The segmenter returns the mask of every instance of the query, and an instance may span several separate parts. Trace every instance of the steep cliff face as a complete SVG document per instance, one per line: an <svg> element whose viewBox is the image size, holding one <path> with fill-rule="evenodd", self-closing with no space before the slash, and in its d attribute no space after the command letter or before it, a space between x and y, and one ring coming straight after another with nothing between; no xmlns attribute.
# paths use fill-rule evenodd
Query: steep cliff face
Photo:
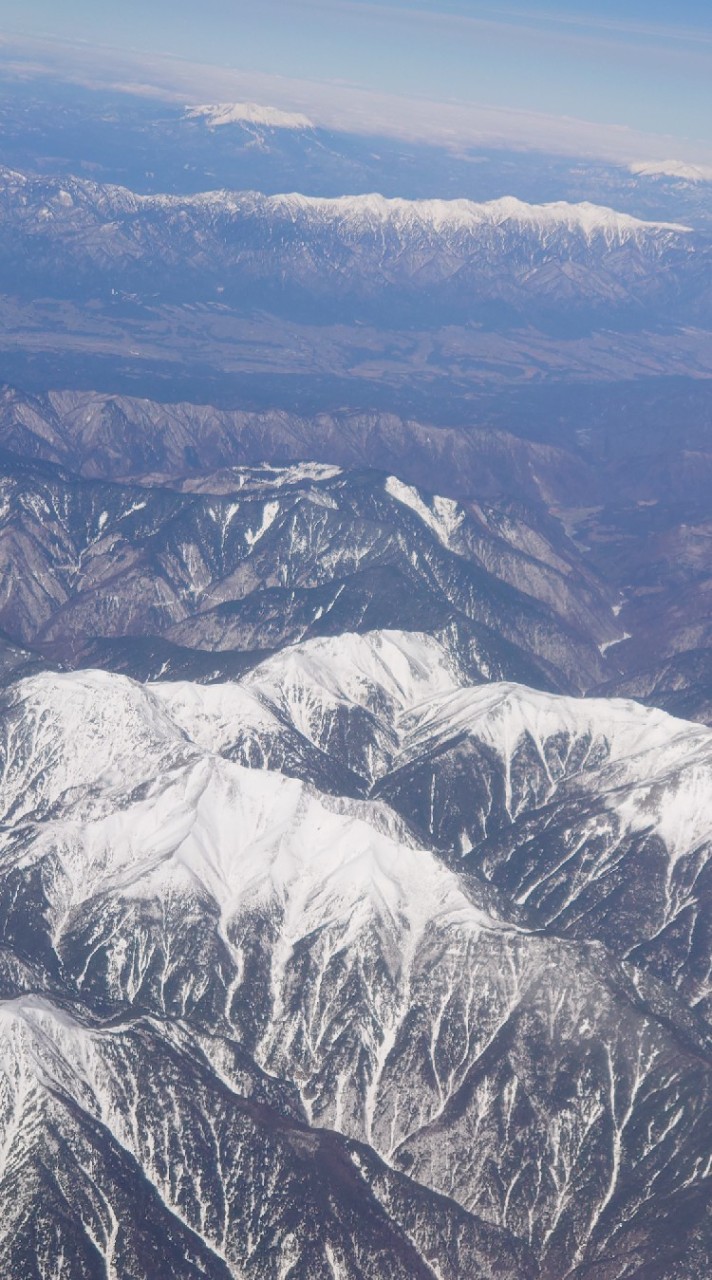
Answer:
<svg viewBox="0 0 712 1280"><path fill-rule="evenodd" d="M655 975L673 951L660 948L660 884L681 894L686 858L702 869L703 819L679 826L679 776L702 797L709 732L627 703L579 702L508 685L471 686L457 647L412 633L375 633L309 641L268 660L232 685L141 684L101 672L31 675L8 689L2 716L4 817L2 854L4 1211L13 1217L6 1264L72 1277L173 1266L177 1275L380 1276L385 1265L398 1276L595 1276L703 1275L709 1178L711 1051L701 995L690 987L695 958L678 949L671 974ZM605 866L632 858L628 834L645 816L649 838L634 854L648 869L635 917L650 946L617 960L605 929L621 932L614 893L601 894L610 914L589 905ZM547 908L551 893L527 894L512 872L535 841L542 884L555 880L568 808L593 792L600 809L583 834L568 883L580 891L574 924ZM465 787L471 791L470 832L459 830ZM451 768L454 740L474 774ZM601 855L599 830L605 810L612 847Z"/></svg>

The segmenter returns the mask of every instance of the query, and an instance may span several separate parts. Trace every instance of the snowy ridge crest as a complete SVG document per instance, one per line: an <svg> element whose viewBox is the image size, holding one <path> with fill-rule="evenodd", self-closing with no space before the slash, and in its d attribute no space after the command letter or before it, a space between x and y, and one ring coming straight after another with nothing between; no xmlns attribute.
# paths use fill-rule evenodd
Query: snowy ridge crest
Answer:
<svg viewBox="0 0 712 1280"><path fill-rule="evenodd" d="M488 227L517 225L543 231L565 230L581 233L588 238L598 235L624 240L657 231L688 232L692 229L682 224L641 220L607 207L585 202L574 204L562 201L538 205L526 203L511 195L481 203L463 199L406 200L401 198L387 198L377 193L333 198L314 197L294 193L269 197L265 203L275 208L365 228L389 223L403 230L410 226L438 232L453 230L472 232Z"/></svg>
<svg viewBox="0 0 712 1280"><path fill-rule="evenodd" d="M436 199L414 200L386 197L378 193L324 197L309 196L296 192L267 196L255 191L220 189L190 195L142 194L114 184L99 184L83 179L44 180L0 166L0 191L9 196L21 196L23 202L36 191L53 217L70 214L80 207L94 207L104 217L162 210L218 214L231 218L256 217L263 219L303 221L310 230L362 235L390 230L400 237L477 237L489 233L528 232L546 241L562 234L581 238L587 242L602 240L607 244L639 243L693 232L693 227L679 223L642 220L611 208L587 202L530 204L510 195L480 204L466 199Z"/></svg>

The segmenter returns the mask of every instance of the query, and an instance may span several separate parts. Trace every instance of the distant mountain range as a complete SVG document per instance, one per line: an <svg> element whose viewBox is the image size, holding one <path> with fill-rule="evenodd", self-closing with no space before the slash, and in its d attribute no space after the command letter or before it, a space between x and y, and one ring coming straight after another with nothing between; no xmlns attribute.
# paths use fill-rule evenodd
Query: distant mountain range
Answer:
<svg viewBox="0 0 712 1280"><path fill-rule="evenodd" d="M218 188L256 190L272 194L296 189L317 197L379 191L388 196L409 198L467 198L478 202L496 199L508 192L527 202L538 203L560 200L604 203L643 219L689 222L699 229L712 225L709 207L710 176L705 169L668 156L645 160L632 154L630 164L540 150L509 149L485 144L451 147L389 137L385 128L376 136L316 127L299 111L287 111L265 101L187 105L129 92L72 85L48 79L8 77L0 88L1 160L7 167L54 175L79 174L146 193L188 194Z"/></svg>
<svg viewBox="0 0 712 1280"><path fill-rule="evenodd" d="M682 224L646 223L592 204L531 206L510 198L479 206L466 201L407 202L368 195L329 200L293 195L268 197L252 193L213 192L197 196L144 196L82 180L33 178L7 170L0 173L0 256L7 287L22 293L42 285L42 293L67 298L122 295L153 304L217 302L239 309L261 306L279 314L337 319L424 324L478 322L499 328L515 324L631 324L649 328L658 323L711 321L711 244Z"/></svg>
<svg viewBox="0 0 712 1280"><path fill-rule="evenodd" d="M536 398L541 387L600 385L680 378L697 383L712 377L712 242L707 232L679 219L646 221L592 203L530 205L510 197L479 204L463 200L410 201L370 195L336 199L222 190L193 195L147 195L70 176L44 177L5 169L0 172L0 256L5 290L0 298L0 354L6 379L32 391L82 388L237 408L282 408L308 416L345 407L450 423L502 416L515 389L530 400L538 419L533 436L548 428ZM569 435L578 430L578 413L569 419Z"/></svg>

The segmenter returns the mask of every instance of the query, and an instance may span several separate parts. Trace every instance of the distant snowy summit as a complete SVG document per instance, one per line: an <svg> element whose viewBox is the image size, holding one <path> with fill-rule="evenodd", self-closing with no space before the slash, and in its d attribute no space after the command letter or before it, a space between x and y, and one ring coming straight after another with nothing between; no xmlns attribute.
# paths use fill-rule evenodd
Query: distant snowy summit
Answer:
<svg viewBox="0 0 712 1280"><path fill-rule="evenodd" d="M635 176L664 177L676 178L690 183L707 182L712 182L712 165L695 165L676 160L662 160L633 163L628 167Z"/></svg>
<svg viewBox="0 0 712 1280"><path fill-rule="evenodd" d="M186 108L186 118L201 119L211 128L233 124L244 124L261 126L277 129L303 130L314 128L313 122L304 114L286 112L273 107L247 102L228 104L200 105Z"/></svg>

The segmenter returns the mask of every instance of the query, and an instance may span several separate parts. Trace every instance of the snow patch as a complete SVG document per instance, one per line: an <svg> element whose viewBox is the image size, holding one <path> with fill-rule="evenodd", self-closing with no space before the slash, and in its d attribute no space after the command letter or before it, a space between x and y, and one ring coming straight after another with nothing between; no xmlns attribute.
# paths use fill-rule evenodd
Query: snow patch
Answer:
<svg viewBox="0 0 712 1280"><path fill-rule="evenodd" d="M598 647L601 654L604 655L609 649L622 643L631 637L631 633L625 632L622 636L616 638L606 642L601 643Z"/></svg>
<svg viewBox="0 0 712 1280"><path fill-rule="evenodd" d="M119 517L120 520L127 518L132 514L146 508L147 504L146 500L135 502L124 511Z"/></svg>
<svg viewBox="0 0 712 1280"><path fill-rule="evenodd" d="M245 533L245 540L250 548L253 548L256 543L260 540L271 526L279 513L280 508L280 504L274 500L265 504L262 514L262 519L261 524L256 531L247 530Z"/></svg>
<svg viewBox="0 0 712 1280"><path fill-rule="evenodd" d="M449 550L454 550L453 540L465 518L465 513L453 499L437 496L433 498L432 507L428 506L418 491L413 487L392 476L386 480L385 489L388 494L402 504L410 508L431 530L442 544Z"/></svg>

